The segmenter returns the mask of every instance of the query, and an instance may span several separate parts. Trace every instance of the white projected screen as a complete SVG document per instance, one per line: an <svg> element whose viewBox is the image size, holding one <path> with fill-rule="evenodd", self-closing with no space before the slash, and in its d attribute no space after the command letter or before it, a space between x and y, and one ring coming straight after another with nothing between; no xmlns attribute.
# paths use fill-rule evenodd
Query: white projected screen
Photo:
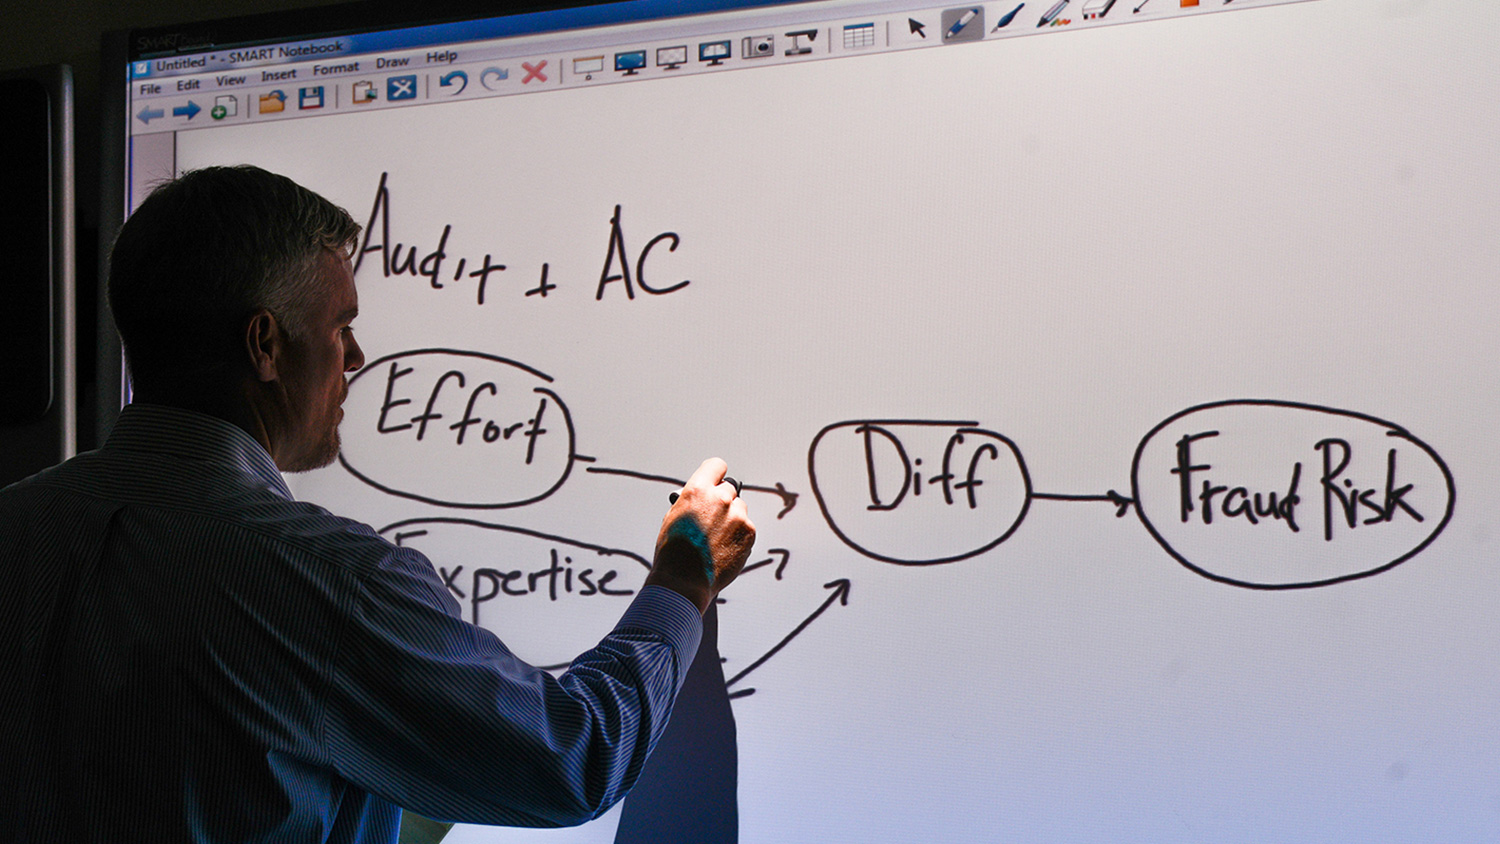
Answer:
<svg viewBox="0 0 1500 844"><path fill-rule="evenodd" d="M293 177L370 224L359 260L357 335L370 362L351 384L339 463L289 480L297 496L367 522L431 557L465 611L534 663L559 666L608 631L641 582L669 492L708 455L727 459L760 531L751 569L722 596L718 640L734 729L737 837L743 842L1475 842L1500 840L1500 448L1500 167L1500 5L1476 1L1319 0L1087 29L1083 1L1062 12L1074 31L789 64L745 62L752 41L725 47L742 69L668 76L659 65L707 60L699 52L603 56L600 73L657 72L643 81L176 132L173 167L249 162ZM454 828L454 842L614 842L621 809L575 830ZM874 35L858 27L825 28L817 39L777 39L774 49L855 48ZM935 19L926 34L943 38L960 20ZM982 8L989 30L1014 3Z"/></svg>

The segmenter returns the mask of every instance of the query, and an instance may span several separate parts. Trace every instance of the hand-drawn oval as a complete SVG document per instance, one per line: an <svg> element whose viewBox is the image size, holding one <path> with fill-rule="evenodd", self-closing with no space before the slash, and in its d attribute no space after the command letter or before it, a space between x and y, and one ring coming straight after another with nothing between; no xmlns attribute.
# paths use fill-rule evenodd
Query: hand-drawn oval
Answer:
<svg viewBox="0 0 1500 844"><path fill-rule="evenodd" d="M978 428L975 422L914 420L855 420L828 425L815 436L809 449L808 467L813 493L831 530L848 546L869 558L901 565L930 565L966 559L988 551L1008 538L1021 523L1029 507L1032 490L1024 460L1013 442L1000 434Z"/></svg>
<svg viewBox="0 0 1500 844"><path fill-rule="evenodd" d="M1220 582L1253 589L1295 589L1329 585L1382 573L1418 554L1439 535L1452 516L1455 493L1452 475L1438 453L1400 426L1365 414L1302 403L1266 400L1231 400L1200 405L1178 412L1153 428L1140 442L1132 463L1133 495L1140 520L1165 550L1191 571Z"/></svg>
<svg viewBox="0 0 1500 844"><path fill-rule="evenodd" d="M425 349L394 353L368 364L350 379L338 462L355 477L389 494L449 507L497 509L526 505L546 498L566 481L574 460L574 431L567 405L548 386L553 380L542 372L508 359L473 351Z"/></svg>
<svg viewBox="0 0 1500 844"><path fill-rule="evenodd" d="M439 517L403 520L384 527L378 532L394 543L419 550L431 561L460 607L464 619L496 633L516 655L538 667L560 669L609 633L634 595L642 588L651 563L636 554L516 527L459 518Z"/></svg>

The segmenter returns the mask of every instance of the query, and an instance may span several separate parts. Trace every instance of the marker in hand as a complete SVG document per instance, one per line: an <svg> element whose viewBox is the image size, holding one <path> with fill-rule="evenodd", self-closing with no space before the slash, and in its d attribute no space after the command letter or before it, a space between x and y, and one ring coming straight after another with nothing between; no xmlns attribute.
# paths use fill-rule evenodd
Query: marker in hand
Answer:
<svg viewBox="0 0 1500 844"><path fill-rule="evenodd" d="M729 483L735 488L736 497L738 497L742 489L742 483L731 477L725 476L721 481ZM669 505L675 504L679 497L679 493L675 491L669 494Z"/></svg>

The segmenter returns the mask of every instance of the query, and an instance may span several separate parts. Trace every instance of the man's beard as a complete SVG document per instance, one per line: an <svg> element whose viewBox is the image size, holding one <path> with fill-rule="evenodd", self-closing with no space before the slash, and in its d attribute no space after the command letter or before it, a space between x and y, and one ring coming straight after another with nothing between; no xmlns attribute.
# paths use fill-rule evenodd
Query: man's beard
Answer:
<svg viewBox="0 0 1500 844"><path fill-rule="evenodd" d="M325 436L321 438L317 446L281 470L287 473L298 473L323 468L333 463L341 450L341 440L338 428L341 419L337 419L329 425Z"/></svg>

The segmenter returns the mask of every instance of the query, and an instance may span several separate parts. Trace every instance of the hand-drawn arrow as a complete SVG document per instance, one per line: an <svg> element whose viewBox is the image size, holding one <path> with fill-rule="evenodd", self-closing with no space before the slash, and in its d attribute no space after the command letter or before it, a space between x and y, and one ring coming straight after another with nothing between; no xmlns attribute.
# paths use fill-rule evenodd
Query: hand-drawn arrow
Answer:
<svg viewBox="0 0 1500 844"><path fill-rule="evenodd" d="M782 500L782 508L777 515L777 519L781 519L795 507L800 494L786 490L782 483L777 482L774 488L747 484L742 485L742 490L749 490L777 494Z"/></svg>
<svg viewBox="0 0 1500 844"><path fill-rule="evenodd" d="M666 476L621 469L597 466L587 466L584 471L592 473L616 475L663 483L680 488L686 481ZM752 491L778 495L782 502L782 508L777 515L777 519L781 519L795 506L800 494L787 490L781 482L777 482L774 487L745 484L741 484L741 491ZM574 458L581 461L590 461L594 459L578 455Z"/></svg>
<svg viewBox="0 0 1500 844"><path fill-rule="evenodd" d="M810 615L796 626L787 636L747 667L726 681L726 689L731 687L763 664L788 644L824 612L836 602L847 606L851 584L850 580L841 578L824 584L824 588L833 590L826 600ZM731 692L730 698L742 697L754 693L754 688Z"/></svg>
<svg viewBox="0 0 1500 844"><path fill-rule="evenodd" d="M1111 489L1102 495L1079 495L1039 493L1033 492L1031 498L1036 499L1066 501L1108 501L1116 505L1116 518L1123 517L1135 501Z"/></svg>
<svg viewBox="0 0 1500 844"><path fill-rule="evenodd" d="M775 579L781 580L790 557L790 550L781 548L772 548L767 551L773 556L747 565L741 570L742 574L776 563L779 556L780 560L775 570Z"/></svg>

